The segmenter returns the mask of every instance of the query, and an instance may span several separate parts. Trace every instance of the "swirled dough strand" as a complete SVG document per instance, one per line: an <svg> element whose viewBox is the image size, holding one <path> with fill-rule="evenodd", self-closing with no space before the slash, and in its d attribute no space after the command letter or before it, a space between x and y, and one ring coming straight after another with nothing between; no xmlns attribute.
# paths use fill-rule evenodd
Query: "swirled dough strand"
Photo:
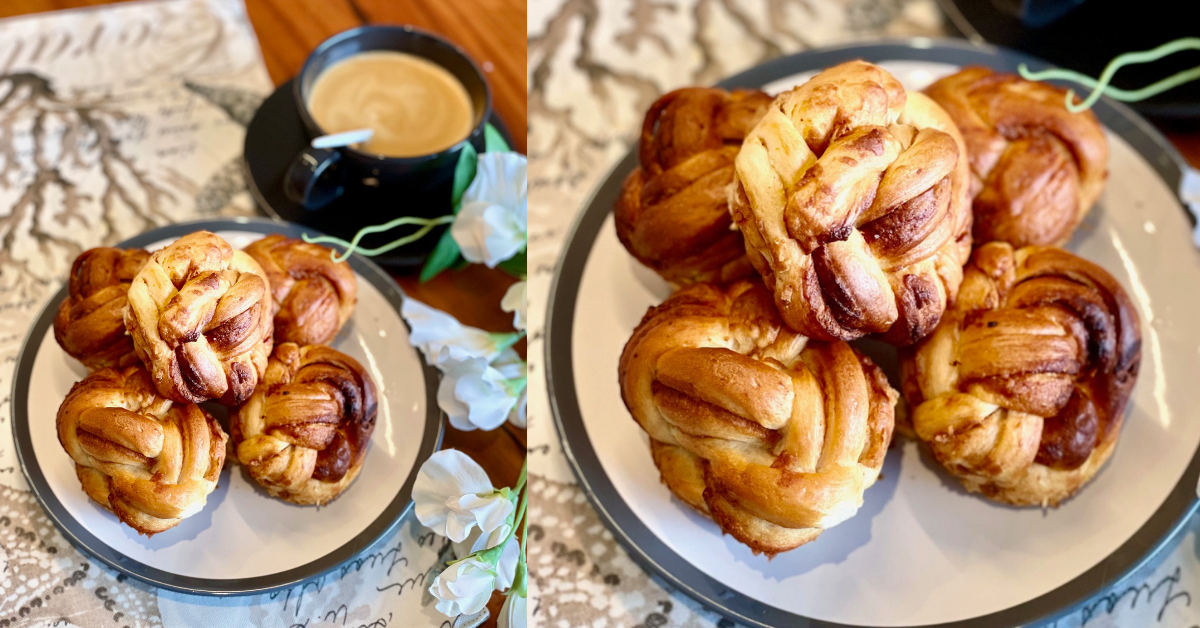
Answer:
<svg viewBox="0 0 1200 628"><path fill-rule="evenodd" d="M129 290L125 323L138 355L150 370L159 393L172 400L195 403L213 399L232 406L249 397L264 369L273 344L272 301L269 284L260 265L246 253L234 250L224 239L210 232L200 231L185 236L154 254L134 279Z"/></svg>
<svg viewBox="0 0 1200 628"><path fill-rule="evenodd" d="M773 294L785 322L804 335L825 340L850 340L871 334L895 345L908 345L932 331L948 303L953 301L970 248L969 174L964 143L951 119L931 100L920 93L907 93L898 81L880 67L857 60L825 70L807 82L776 97L766 114L748 135L735 160L735 185L731 187L730 214L745 237L747 255Z"/></svg>

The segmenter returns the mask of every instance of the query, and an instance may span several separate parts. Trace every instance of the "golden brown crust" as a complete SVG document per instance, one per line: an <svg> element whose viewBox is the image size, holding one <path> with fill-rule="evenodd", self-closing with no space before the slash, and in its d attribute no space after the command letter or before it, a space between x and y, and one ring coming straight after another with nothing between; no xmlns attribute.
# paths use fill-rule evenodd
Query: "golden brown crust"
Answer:
<svg viewBox="0 0 1200 628"><path fill-rule="evenodd" d="M140 364L120 370L102 368L74 385L60 407L56 419L59 442L76 463L76 473L85 492L94 500L118 516L121 521L148 536L167 530L203 508L208 495L215 489L225 458L227 436L215 419L195 404L175 403L157 394L147 372Z"/></svg>
<svg viewBox="0 0 1200 628"><path fill-rule="evenodd" d="M271 287L275 307L274 316L275 343L292 342L303 345L329 343L350 318L356 303L357 285L355 275L346 262L333 263L329 248L273 233L251 244L244 250L260 264Z"/></svg>
<svg viewBox="0 0 1200 628"><path fill-rule="evenodd" d="M932 331L957 290L970 245L969 173L963 141L952 121L934 102L919 93L909 94L886 70L858 60L830 68L799 87L778 96L744 142L735 162L736 179L731 191L730 212L745 238L748 258L763 277L788 325L809 336L826 340L848 340L871 334L895 345L908 345Z"/></svg>
<svg viewBox="0 0 1200 628"><path fill-rule="evenodd" d="M114 367L123 367L138 363L132 341L126 331L124 320L130 283L149 258L149 253L141 249L124 250L110 247L100 247L84 251L74 261L68 281L68 296L60 305L54 320L54 337L63 350L92 370Z"/></svg>
<svg viewBox="0 0 1200 628"><path fill-rule="evenodd" d="M997 73L984 67L970 67L934 83L924 92L940 104L957 124L965 140L971 165L971 193L975 215L974 237L977 242L1006 241L1016 247L1064 244L1101 193L1107 176L1108 147L1104 131L1093 112L1070 113L1065 107L1066 91L1047 83L1026 80L1012 74Z"/></svg>
<svg viewBox="0 0 1200 628"><path fill-rule="evenodd" d="M772 98L759 90L737 90L730 92L721 89L689 87L670 92L655 102L646 115L639 146L640 165L627 177L614 212L618 237L633 256L671 282L683 284L705 281L727 281L752 272L745 259L741 234L731 230L726 189L733 178L733 160L746 133L758 121Z"/></svg>
<svg viewBox="0 0 1200 628"><path fill-rule="evenodd" d="M362 366L352 358L331 348L319 345L299 346L293 343L282 343L276 347L263 378L253 395L231 415L231 431L238 460L246 466L251 476L273 496L299 505L322 505L334 499L351 484L361 468L375 424L377 405L374 384Z"/></svg>
<svg viewBox="0 0 1200 628"><path fill-rule="evenodd" d="M185 236L153 254L130 285L125 323L139 357L149 368L159 393L176 401L196 403L213 398L225 405L235 405L249 396L266 366L272 346L271 290L260 265L244 252L233 250L223 238L202 230Z"/></svg>
<svg viewBox="0 0 1200 628"><path fill-rule="evenodd" d="M1141 339L1137 312L1122 287L1105 270L1062 249L1047 247L1014 248L998 241L977 248L967 269L958 300L936 331L903 357L903 390L912 409L911 420L916 436L928 443L935 457L969 488L995 500L1017 505L1054 505L1071 495L1099 470L1113 450L1140 364Z"/></svg>
<svg viewBox="0 0 1200 628"><path fill-rule="evenodd" d="M680 291L647 313L622 352L619 375L622 397L631 414L651 438L651 453L666 485L682 500L715 520L722 529L755 551L773 555L811 541L824 529L851 517L862 504L863 491L876 481L893 431L893 406L897 397L879 368L844 342L809 341L784 326L767 290L757 281L741 280L724 289L710 284L696 284Z"/></svg>

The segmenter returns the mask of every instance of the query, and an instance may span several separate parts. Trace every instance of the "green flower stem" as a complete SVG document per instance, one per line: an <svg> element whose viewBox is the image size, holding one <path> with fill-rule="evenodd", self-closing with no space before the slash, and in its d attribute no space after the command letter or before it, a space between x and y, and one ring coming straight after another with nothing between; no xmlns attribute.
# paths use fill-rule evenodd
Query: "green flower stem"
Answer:
<svg viewBox="0 0 1200 628"><path fill-rule="evenodd" d="M527 479L527 458L520 472L518 480L516 484L512 490L516 493L520 493L525 486Z"/></svg>
<svg viewBox="0 0 1200 628"><path fill-rule="evenodd" d="M510 348L526 336L526 331L519 331L515 332L495 332L490 334L490 338L495 344L495 351L498 353Z"/></svg>
<svg viewBox="0 0 1200 628"><path fill-rule="evenodd" d="M527 549L528 537L527 533L528 521L526 515L528 495L528 491L523 491L521 495L517 517L514 521L520 524L521 528L520 546L520 553L513 583L507 595L517 595L521 597L527 597ZM528 458L526 457L515 489L519 492L526 487ZM517 527L514 525L514 535Z"/></svg>
<svg viewBox="0 0 1200 628"><path fill-rule="evenodd" d="M331 258L336 264L344 261L354 252L368 256L373 256L382 254L420 239L426 235L434 228L439 225L452 223L455 216L449 215L430 219L414 217L401 217L380 225L367 226L359 230L350 242L331 236L312 237L306 233L301 235L304 242L321 244L328 243L342 247L346 250L340 256L335 252L331 252ZM360 248L359 243L363 237L370 234L387 231L399 226L408 224L422 225L421 229L412 234L376 248Z"/></svg>
<svg viewBox="0 0 1200 628"><path fill-rule="evenodd" d="M527 376L523 376L505 380L502 383L510 395L514 397L518 397L526 387L527 383Z"/></svg>
<svg viewBox="0 0 1200 628"><path fill-rule="evenodd" d="M1136 102L1149 98L1183 84L1200 78L1200 66L1177 73L1169 77L1137 90L1124 90L1110 85L1112 79L1117 71L1126 65L1149 63L1183 50L1200 50L1200 37L1186 37L1169 42L1151 50L1125 53L1116 57L1108 64L1098 80L1070 70L1054 69L1032 73L1024 63L1018 69L1021 76L1028 80L1065 80L1081 84L1093 90L1091 94L1079 104L1075 102L1074 90L1067 91L1066 108L1074 114L1091 108L1102 94L1123 102Z"/></svg>

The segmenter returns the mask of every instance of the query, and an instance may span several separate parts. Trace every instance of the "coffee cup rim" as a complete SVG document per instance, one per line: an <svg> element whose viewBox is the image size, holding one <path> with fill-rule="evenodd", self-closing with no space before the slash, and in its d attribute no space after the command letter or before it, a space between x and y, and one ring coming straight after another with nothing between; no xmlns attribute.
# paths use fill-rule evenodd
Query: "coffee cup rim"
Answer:
<svg viewBox="0 0 1200 628"><path fill-rule="evenodd" d="M346 146L337 149L351 152L359 156L390 164L405 165L434 161L460 150L488 124L492 113L492 91L484 73L472 57L459 45L435 33L409 25L388 25L370 24L356 27L334 34L322 42L310 53L294 78L292 88L298 112L305 124L306 130L317 129L326 134L325 130L312 118L302 92L302 78L315 58L344 41L360 36L364 33L376 31L399 31L430 39L450 49L467 62L479 79L484 89L484 108L479 123L473 126L465 138L443 150L422 155L401 157L381 155Z"/></svg>

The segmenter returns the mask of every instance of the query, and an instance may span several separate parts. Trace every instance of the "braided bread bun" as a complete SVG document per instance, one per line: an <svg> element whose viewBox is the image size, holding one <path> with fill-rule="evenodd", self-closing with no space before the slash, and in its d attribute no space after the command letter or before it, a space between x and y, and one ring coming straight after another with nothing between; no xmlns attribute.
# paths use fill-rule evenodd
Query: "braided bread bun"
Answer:
<svg viewBox="0 0 1200 628"><path fill-rule="evenodd" d="M1120 431L1124 408L1139 371L1141 342L1138 314L1121 286L1103 269L1066 251L1047 247L1012 248L1008 243L989 243L976 250L966 271L959 298L936 331L910 351L903 361L904 393L911 407L912 427L919 438L928 443L935 458L970 489L997 501L1018 505L1055 505L1075 492L1094 475L1110 456Z"/></svg>
<svg viewBox="0 0 1200 628"><path fill-rule="evenodd" d="M275 343L293 342L303 345L329 343L350 317L356 304L357 287L355 275L346 262L333 263L329 248L273 233L251 244L243 250L260 264L270 285L275 306L274 317Z"/></svg>
<svg viewBox="0 0 1200 628"><path fill-rule="evenodd" d="M655 102L645 116L639 147L640 164L626 179L614 213L618 238L635 258L661 275L664 279L678 284L728 280L751 272L745 259L742 236L731 229L726 188L733 179L733 162L745 135L762 116L772 97L758 90L727 90L691 87L670 92Z"/></svg>
<svg viewBox="0 0 1200 628"><path fill-rule="evenodd" d="M68 296L60 305L54 320L54 337L64 351L91 369L127 366L138 363L131 338L127 334L124 322L129 285L150 257L149 253L141 249L125 250L107 247L86 250L74 260L68 282Z"/></svg>
<svg viewBox="0 0 1200 628"><path fill-rule="evenodd" d="M623 400L634 418L650 437L651 453L665 483L677 497L715 520L722 529L757 553L776 554L814 540L822 531L854 515L862 503L864 490L876 481L892 434L896 394L879 368L844 342L809 341L783 325L767 291L759 282L737 281L725 291L711 284L696 284L679 292L648 312L625 347L620 361L619 378Z"/></svg>
<svg viewBox="0 0 1200 628"><path fill-rule="evenodd" d="M196 403L215 398L225 405L234 405L249 397L264 369L272 346L272 306L269 285L259 264L246 253L234 250L222 237L202 230L183 237L155 253L130 284L125 322L138 355L150 370L159 393L175 401Z"/></svg>
<svg viewBox="0 0 1200 628"><path fill-rule="evenodd" d="M56 423L59 441L75 463L78 478L89 497L115 514L122 522L148 536L164 531L204 509L207 496L215 489L225 460L227 437L218 422L196 404L177 403L158 395L148 373L140 364L119 370L106 368L95 372L74 385L58 410Z"/></svg>
<svg viewBox="0 0 1200 628"><path fill-rule="evenodd" d="M970 247L970 212L967 197L969 176L963 143L952 121L935 103L919 93L908 94L890 74L875 65L856 60L826 70L802 85L777 97L766 115L749 134L736 159L736 177L729 209L745 237L748 257L773 292L784 321L802 334L822 340L848 340L871 334L895 345L909 344L932 331L949 301L953 300Z"/></svg>
<svg viewBox="0 0 1200 628"><path fill-rule="evenodd" d="M276 347L263 378L253 395L231 415L231 430L238 459L248 469L251 476L273 496L300 505L322 505L334 499L351 484L361 468L375 423L377 411L374 384L362 366L352 358L326 346L316 345L302 347L292 343L283 343Z"/></svg>
<svg viewBox="0 0 1200 628"><path fill-rule="evenodd" d="M1104 131L1093 112L1070 113L1065 106L1066 91L1043 82L1025 80L1016 75L996 73L984 67L971 67L933 83L924 92L942 106L958 126L965 141L971 165L971 195L974 199L974 238L977 242L1006 241L1017 247L1032 245L1061 245L1067 241L1079 222L1099 197L1107 176L1108 147Z"/></svg>

